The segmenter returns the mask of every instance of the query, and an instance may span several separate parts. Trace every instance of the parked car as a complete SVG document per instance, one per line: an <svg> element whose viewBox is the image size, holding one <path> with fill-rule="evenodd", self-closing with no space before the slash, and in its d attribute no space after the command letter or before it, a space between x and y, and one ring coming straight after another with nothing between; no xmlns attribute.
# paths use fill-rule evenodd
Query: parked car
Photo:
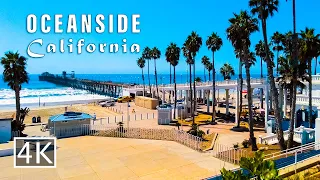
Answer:
<svg viewBox="0 0 320 180"><path fill-rule="evenodd" d="M126 102L130 102L133 101L134 98L130 96L122 96L124 97L119 97L117 100L118 103Z"/></svg>
<svg viewBox="0 0 320 180"><path fill-rule="evenodd" d="M98 104L101 105L103 107L108 107L116 105L114 104L116 103L112 100L108 101L106 101L102 103Z"/></svg>

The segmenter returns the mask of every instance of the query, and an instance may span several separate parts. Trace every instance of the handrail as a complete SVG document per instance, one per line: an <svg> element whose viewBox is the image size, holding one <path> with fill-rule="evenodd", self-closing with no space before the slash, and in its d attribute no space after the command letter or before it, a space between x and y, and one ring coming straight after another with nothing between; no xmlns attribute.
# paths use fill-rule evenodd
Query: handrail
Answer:
<svg viewBox="0 0 320 180"><path fill-rule="evenodd" d="M307 150L311 148L309 147L313 148L317 145L320 145L320 143L308 143L310 144L306 144L306 146L302 145L302 146L295 147L295 149L294 148L290 148L295 150L293 150L287 151L288 152L282 154L278 154L278 155L267 158L264 159L267 160L275 158L281 156L290 154L298 152L302 152L303 150Z"/></svg>

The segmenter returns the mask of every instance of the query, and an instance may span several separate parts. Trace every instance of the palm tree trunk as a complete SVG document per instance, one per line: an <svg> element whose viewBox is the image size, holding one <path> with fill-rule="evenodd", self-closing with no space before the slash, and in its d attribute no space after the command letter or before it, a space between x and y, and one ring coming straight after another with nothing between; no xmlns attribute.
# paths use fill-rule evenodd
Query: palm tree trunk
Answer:
<svg viewBox="0 0 320 180"><path fill-rule="evenodd" d="M277 77L279 74L279 61L278 63L279 55L279 50L277 50L277 64L276 69L277 67L276 72L277 70ZM278 45L279 47L279 44Z"/></svg>
<svg viewBox="0 0 320 180"><path fill-rule="evenodd" d="M311 128L311 124L313 120L312 117L312 76L311 67L312 59L311 57L308 61L309 65L308 67L309 79L310 77L309 82L309 95L308 93L309 99L309 110L308 114L309 124L309 128Z"/></svg>
<svg viewBox="0 0 320 180"><path fill-rule="evenodd" d="M148 64L147 62L148 66L148 76L149 86L149 90L150 94L152 94L151 89L150 76L149 70L150 72L149 65L149 60L147 60ZM151 96L152 98L152 95Z"/></svg>
<svg viewBox="0 0 320 180"><path fill-rule="evenodd" d="M212 65L213 69L211 70L213 70L212 77L212 84L213 82L212 88L213 86L212 93L212 123L216 122L215 121L215 114L216 116L215 109L216 101L215 92L216 88L215 90L215 75L216 71L215 73L214 58L214 53L213 51Z"/></svg>
<svg viewBox="0 0 320 180"><path fill-rule="evenodd" d="M283 136L282 122L282 118L280 114L280 109L278 105L279 103L278 92L276 88L273 72L273 64L270 59L269 54L269 49L267 36L266 21L265 19L262 19L262 25L264 41L265 48L266 54L266 58L268 74L269 81L270 85L270 89L272 97L272 101L273 101L275 115L277 131L277 135L279 143L280 149L283 150L285 149L285 144Z"/></svg>
<svg viewBox="0 0 320 180"><path fill-rule="evenodd" d="M249 123L250 139L252 146L252 151L256 151L258 150L256 142L256 138L254 136L254 130L253 125L254 125L253 121L252 108L252 92L250 78L250 66L247 60L246 61L246 68L245 66L246 72L247 90L248 107L249 109Z"/></svg>
<svg viewBox="0 0 320 180"><path fill-rule="evenodd" d="M242 69L242 58L240 55L239 68L239 77L240 89L238 93L240 93L239 100L239 107L238 120L237 127L240 127L240 119L242 111L243 98L242 96L243 84Z"/></svg>
<svg viewBox="0 0 320 180"><path fill-rule="evenodd" d="M261 72L260 73L260 77L263 78L263 60L264 59L260 58L260 66Z"/></svg>
<svg viewBox="0 0 320 180"><path fill-rule="evenodd" d="M157 94L157 98L159 102L159 95L158 82L157 76L156 63L156 59L154 59L155 75L156 86Z"/></svg>
<svg viewBox="0 0 320 180"><path fill-rule="evenodd" d="M195 115L197 102L196 91L196 85L195 81L196 77L195 79L196 74L195 67L195 57L193 60L194 64L193 65L193 75L194 79L193 77L194 92L193 91L194 99L193 114L193 120Z"/></svg>
<svg viewBox="0 0 320 180"><path fill-rule="evenodd" d="M172 81L171 70L171 64L169 62L170 68L170 86L172 82L171 79ZM169 91L169 103L171 103L171 91Z"/></svg>
<svg viewBox="0 0 320 180"><path fill-rule="evenodd" d="M208 72L209 82L211 79L211 74L209 70Z"/></svg>
<svg viewBox="0 0 320 180"><path fill-rule="evenodd" d="M176 91L177 93L176 86L176 76L175 65L173 68L174 73L173 77L174 85L174 119L176 119L176 108L177 96L176 93L177 95Z"/></svg>
<svg viewBox="0 0 320 180"><path fill-rule="evenodd" d="M195 123L194 120L194 115L192 106L193 100L192 95L193 97L192 88L192 73L191 69L192 71L191 66L193 65L189 64L189 68L190 80L189 84L190 86L190 91L189 95L190 97L190 110L192 117L193 125Z"/></svg>
<svg viewBox="0 0 320 180"><path fill-rule="evenodd" d="M296 85L297 83L295 79L293 79L292 82L292 88L290 93L292 94L291 97L291 109L290 120L289 131L288 142L287 147L288 149L293 147L294 128L296 119L296 95L297 89Z"/></svg>
<svg viewBox="0 0 320 180"><path fill-rule="evenodd" d="M143 95L144 97L145 95L145 87L144 74L143 68L140 69L142 69L142 73L143 87L143 92L144 90Z"/></svg>
<svg viewBox="0 0 320 180"><path fill-rule="evenodd" d="M20 91L19 86L16 86L15 91L16 106L16 121L19 122L20 122Z"/></svg>
<svg viewBox="0 0 320 180"><path fill-rule="evenodd" d="M204 66L204 80L206 83L206 75L205 70L206 70Z"/></svg>
<svg viewBox="0 0 320 180"><path fill-rule="evenodd" d="M260 78L263 79L263 67L262 69L263 65L263 60L264 59L260 58L260 65L261 71ZM262 97L259 98L262 98L262 101L263 102L263 92L263 88L261 88L260 96L262 96ZM263 108L263 103L262 104L261 102L261 108Z"/></svg>
<svg viewBox="0 0 320 180"><path fill-rule="evenodd" d="M315 57L315 64L314 75L318 74L317 73L317 63L318 65L317 57Z"/></svg>
<svg viewBox="0 0 320 180"><path fill-rule="evenodd" d="M296 69L293 73L292 88L291 111L290 125L289 132L288 143L287 147L290 148L294 147L293 146L294 127L296 115L295 111L296 109L296 94L297 84L296 80L297 78L297 74ZM293 41L293 58L294 70L296 66L296 65L298 61L297 56L298 52L297 51L297 43L296 24L295 0L292 0L293 12L293 36L294 34Z"/></svg>

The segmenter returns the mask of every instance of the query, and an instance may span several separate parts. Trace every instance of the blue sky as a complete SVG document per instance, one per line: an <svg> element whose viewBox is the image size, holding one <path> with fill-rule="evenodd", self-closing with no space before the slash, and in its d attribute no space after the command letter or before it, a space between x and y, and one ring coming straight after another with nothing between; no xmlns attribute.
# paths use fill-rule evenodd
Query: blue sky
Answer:
<svg viewBox="0 0 320 180"><path fill-rule="evenodd" d="M140 69L136 66L136 59L142 54L124 54L120 53L114 54L96 52L92 54L84 53L80 55L76 53L62 53L48 54L43 58L31 58L27 56L26 51L28 44L35 39L39 38L43 38L45 45L49 43L54 43L58 44L59 39L63 38L67 39L71 38L75 41L83 37L86 42L99 43L121 43L123 38L126 38L128 44L135 43L139 43L142 49L146 46L152 47L157 46L163 54L157 63L158 73L169 73L169 66L165 59L165 50L170 42L175 42L181 47L186 38L192 31L196 31L203 39L204 44L206 39L212 32L216 32L222 37L224 45L215 55L215 63L217 71L225 62L231 63L238 73L238 61L235 57L232 46L226 38L225 30L229 26L228 19L233 16L233 12L238 13L239 11L248 9L248 0L231 0L227 1L207 0L198 1L190 0L164 0L144 1L140 0L130 1L129 0L117 1L95 0L96 1L73 0L56 0L52 1L34 0L25 1L19 0L2 0L0 8L0 52L2 57L7 50L17 51L28 57L28 65L27 69L29 73L34 74L46 71L54 73L59 73L64 70L70 71L73 70L79 74L101 73L106 74L115 73L119 74L124 73L141 73ZM74 14L78 15L85 14L92 14L93 18L96 14L103 14L107 17L110 14L125 14L129 16L133 14L140 14L140 34L133 34L130 32L121 35L108 33L100 34L93 33L89 34L53 34L55 33L43 34L40 32L33 34L29 34L26 29L26 17L30 14L35 14L39 19L43 13L53 16L56 14L63 14L64 30L66 30L67 14ZM297 30L305 29L306 26L315 28L318 34L320 28L318 8L320 8L320 1L316 0L297 0ZM268 20L268 35L271 36L273 32L278 31L283 33L292 29L292 5L291 1L280 0L279 13L276 13L274 17ZM197 73L203 73L203 67L200 62L202 56L206 55L212 58L212 53L203 45L199 53L196 58L197 64ZM185 58L181 56L179 64L177 67L177 73L185 73L187 66L185 62ZM252 35L252 45L256 44L262 37L262 31ZM255 74L260 72L260 67L257 66L252 68L251 72ZM152 61L151 66L151 72L154 73ZM45 51L43 46L41 52Z"/></svg>

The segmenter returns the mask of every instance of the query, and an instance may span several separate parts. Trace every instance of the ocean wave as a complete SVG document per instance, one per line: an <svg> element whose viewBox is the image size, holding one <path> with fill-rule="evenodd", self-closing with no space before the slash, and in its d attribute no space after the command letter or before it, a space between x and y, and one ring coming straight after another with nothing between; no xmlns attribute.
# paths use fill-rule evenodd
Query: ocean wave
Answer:
<svg viewBox="0 0 320 180"><path fill-rule="evenodd" d="M96 95L90 94L88 91L69 88L44 89L25 89L27 88L20 90L20 97L21 103L35 103L39 102L40 99L41 103L50 102L54 102L75 101L80 100L99 99L104 98L107 96ZM7 89L3 89L1 90L0 91L0 104L15 104L15 94L13 90Z"/></svg>

